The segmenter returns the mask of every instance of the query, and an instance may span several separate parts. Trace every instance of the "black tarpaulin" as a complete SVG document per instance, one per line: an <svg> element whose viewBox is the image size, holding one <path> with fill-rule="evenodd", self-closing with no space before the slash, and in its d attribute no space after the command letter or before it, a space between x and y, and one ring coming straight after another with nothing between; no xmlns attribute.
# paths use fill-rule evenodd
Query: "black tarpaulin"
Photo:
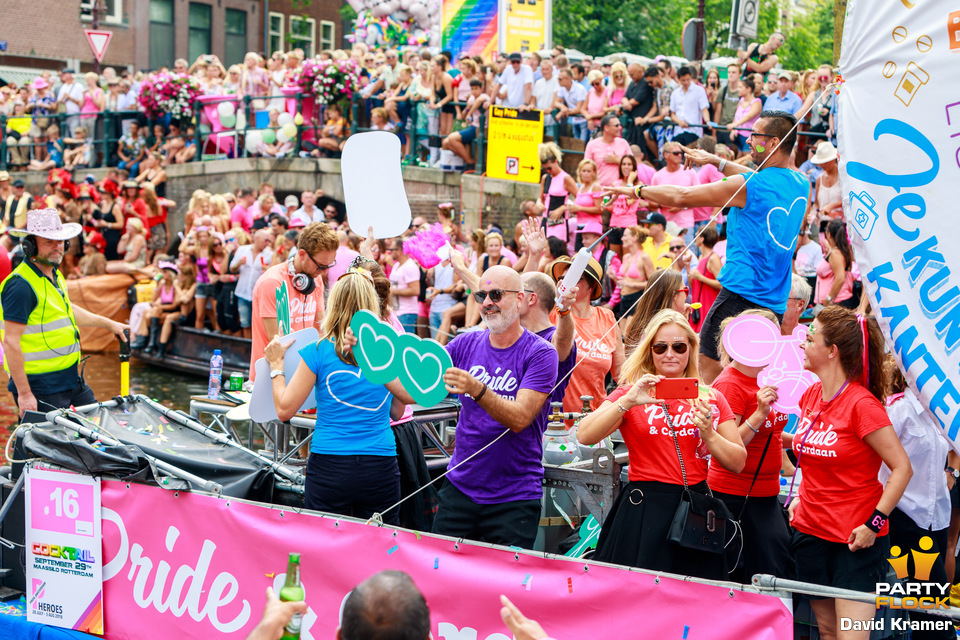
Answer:
<svg viewBox="0 0 960 640"><path fill-rule="evenodd" d="M96 424L104 433L122 442L134 445L147 454L205 479L214 481L222 485L223 495L263 502L272 502L275 477L271 469L251 453L243 449L215 442L196 431L162 415L145 403L126 402L116 407L102 406L84 416Z"/></svg>

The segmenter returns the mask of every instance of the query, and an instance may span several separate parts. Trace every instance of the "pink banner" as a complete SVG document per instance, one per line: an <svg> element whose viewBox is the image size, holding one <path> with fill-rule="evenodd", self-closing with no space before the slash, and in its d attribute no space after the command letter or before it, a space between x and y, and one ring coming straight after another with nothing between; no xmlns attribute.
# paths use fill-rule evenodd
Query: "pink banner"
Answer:
<svg viewBox="0 0 960 640"><path fill-rule="evenodd" d="M226 633L242 638L260 619L266 586L281 587L289 551L302 552L302 579L309 608L301 635L305 640L333 637L342 603L352 587L377 571L390 568L408 572L425 595L431 611L433 637L439 640L511 640L499 617L499 594L507 594L527 616L536 619L556 638L636 637L639 628L645 637L729 640L786 638L792 636L792 616L779 598L691 583L575 560L550 559L483 547L405 530L368 526L351 521L186 493L177 494L157 488L106 481L102 483L105 638L111 639L153 637L203 638Z"/></svg>

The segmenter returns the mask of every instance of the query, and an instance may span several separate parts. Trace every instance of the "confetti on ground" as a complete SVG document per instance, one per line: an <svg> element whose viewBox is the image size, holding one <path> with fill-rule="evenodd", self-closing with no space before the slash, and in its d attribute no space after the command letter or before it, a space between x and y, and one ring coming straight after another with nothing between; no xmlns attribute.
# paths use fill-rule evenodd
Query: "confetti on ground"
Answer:
<svg viewBox="0 0 960 640"><path fill-rule="evenodd" d="M397 551L399 547L396 544L387 551L388 555L392 554Z"/></svg>
<svg viewBox="0 0 960 640"><path fill-rule="evenodd" d="M568 577L568 587L569 593L573 594L573 585L572 578Z"/></svg>
<svg viewBox="0 0 960 640"><path fill-rule="evenodd" d="M275 577L275 572L271 573L269 573L265 574L266 577L271 578Z"/></svg>
<svg viewBox="0 0 960 640"><path fill-rule="evenodd" d="M525 577L522 583L523 586L527 586L531 579L531 576L528 572Z"/></svg>
<svg viewBox="0 0 960 640"><path fill-rule="evenodd" d="M687 640L689 631L689 627L690 626L686 625L684 626L683 637L682 635L683 640Z"/></svg>
<svg viewBox="0 0 960 640"><path fill-rule="evenodd" d="M416 537L419 541L421 539L421 535L419 531L414 531Z"/></svg>
<svg viewBox="0 0 960 640"><path fill-rule="evenodd" d="M436 557L435 560L434 565L434 569L438 569L439 567L439 557Z"/></svg>

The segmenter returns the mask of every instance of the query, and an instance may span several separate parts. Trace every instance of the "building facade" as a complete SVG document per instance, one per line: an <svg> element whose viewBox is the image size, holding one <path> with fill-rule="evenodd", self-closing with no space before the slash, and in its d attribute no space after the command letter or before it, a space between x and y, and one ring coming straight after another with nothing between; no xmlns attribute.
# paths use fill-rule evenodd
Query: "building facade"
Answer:
<svg viewBox="0 0 960 640"><path fill-rule="evenodd" d="M268 55L273 52L302 48L310 56L324 49L341 47L344 43L339 10L343 0L100 0L99 29L113 32L102 65L142 71L171 65L176 58L185 58L191 63L201 55L214 54L227 66L241 62L246 52L255 51ZM58 69L69 65L85 72L94 68L95 58L82 30L92 28L92 0L3 0L3 27L0 31L0 79L4 69Z"/></svg>

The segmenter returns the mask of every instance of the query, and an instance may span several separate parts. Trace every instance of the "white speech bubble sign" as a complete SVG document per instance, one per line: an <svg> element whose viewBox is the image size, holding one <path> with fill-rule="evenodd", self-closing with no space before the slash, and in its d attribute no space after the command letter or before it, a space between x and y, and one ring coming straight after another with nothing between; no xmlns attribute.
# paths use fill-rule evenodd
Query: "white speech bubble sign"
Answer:
<svg viewBox="0 0 960 640"><path fill-rule="evenodd" d="M394 133L379 131L359 133L349 137L342 151L341 170L347 217L351 229L362 235L372 226L374 238L392 238L400 235L410 227L412 217L403 182L401 164L401 149L399 139Z"/></svg>
<svg viewBox="0 0 960 640"><path fill-rule="evenodd" d="M256 378L250 400L249 414L250 418L259 423L278 419L275 406L273 401L272 382L269 375L270 367L265 358L259 358L255 364ZM294 342L287 350L284 357L284 376L288 384L302 361L299 350L319 339L319 334L315 327L308 327L281 338L284 343ZM299 411L307 410L316 406L315 394L311 392Z"/></svg>

